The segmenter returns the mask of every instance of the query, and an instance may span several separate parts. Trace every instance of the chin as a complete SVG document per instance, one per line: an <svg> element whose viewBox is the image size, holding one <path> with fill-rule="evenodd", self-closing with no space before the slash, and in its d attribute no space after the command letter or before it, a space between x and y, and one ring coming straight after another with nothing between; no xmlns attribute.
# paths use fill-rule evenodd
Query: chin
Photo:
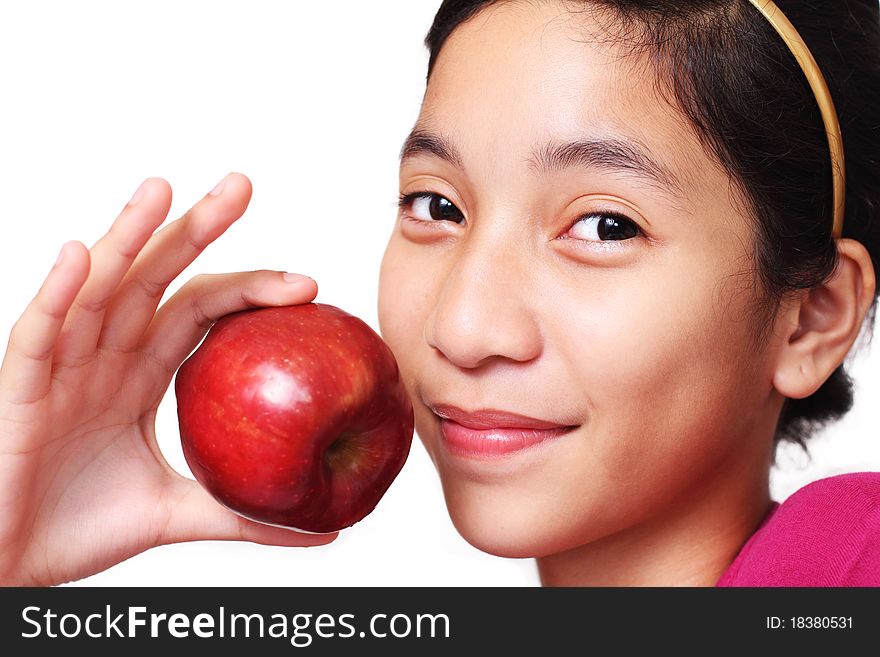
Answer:
<svg viewBox="0 0 880 657"><path fill-rule="evenodd" d="M532 558L541 556L540 542L539 538L533 534L530 536L520 532L510 531L510 528L502 528L497 525L493 527L480 523L473 523L470 518L463 520L450 512L452 521L460 535L471 545L481 551L498 557L509 558Z"/></svg>
<svg viewBox="0 0 880 657"><path fill-rule="evenodd" d="M556 535L562 527L549 525L554 519L551 514L542 513L540 508L509 508L504 504L492 503L499 501L489 499L493 493L485 491L462 495L460 487L445 493L447 507L451 521L462 538L475 548L492 555L507 558L538 558L567 549L566 542Z"/></svg>

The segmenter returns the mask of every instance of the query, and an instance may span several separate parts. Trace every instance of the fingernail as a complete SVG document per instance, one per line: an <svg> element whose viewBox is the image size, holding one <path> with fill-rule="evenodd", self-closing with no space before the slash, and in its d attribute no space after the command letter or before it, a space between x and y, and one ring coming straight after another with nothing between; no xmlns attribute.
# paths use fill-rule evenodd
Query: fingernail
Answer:
<svg viewBox="0 0 880 657"><path fill-rule="evenodd" d="M143 197L145 192L145 188L148 178L140 186L136 191L128 203L128 205L134 205L138 203Z"/></svg>
<svg viewBox="0 0 880 657"><path fill-rule="evenodd" d="M209 194L209 196L219 196L223 191L228 175L222 179Z"/></svg>
<svg viewBox="0 0 880 657"><path fill-rule="evenodd" d="M298 282L310 280L310 277L305 276L300 274L287 272L283 274L283 280L288 283L298 283Z"/></svg>
<svg viewBox="0 0 880 657"><path fill-rule="evenodd" d="M58 267L61 263L63 261L67 245L66 243L62 247L60 251L56 261L54 265L54 267Z"/></svg>

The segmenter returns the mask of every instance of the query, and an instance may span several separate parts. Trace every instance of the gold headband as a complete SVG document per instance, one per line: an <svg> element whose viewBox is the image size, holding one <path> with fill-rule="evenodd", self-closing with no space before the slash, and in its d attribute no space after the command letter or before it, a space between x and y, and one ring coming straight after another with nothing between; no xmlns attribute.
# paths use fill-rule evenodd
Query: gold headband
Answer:
<svg viewBox="0 0 880 657"><path fill-rule="evenodd" d="M826 81L809 49L796 29L779 8L772 0L750 0L751 4L758 8L784 40L792 52L806 76L817 101L823 118L831 155L834 201L833 236L838 240L842 235L845 210L845 165L842 134L837 113Z"/></svg>

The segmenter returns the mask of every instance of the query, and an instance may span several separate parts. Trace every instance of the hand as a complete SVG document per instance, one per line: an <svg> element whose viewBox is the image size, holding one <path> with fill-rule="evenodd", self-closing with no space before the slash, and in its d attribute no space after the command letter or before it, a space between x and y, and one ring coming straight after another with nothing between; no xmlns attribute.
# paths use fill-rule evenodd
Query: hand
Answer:
<svg viewBox="0 0 880 657"><path fill-rule="evenodd" d="M219 505L195 482L173 472L159 451L155 431L156 410L175 372L218 317L250 307L309 303L317 294L316 282L303 276L287 282L281 272L262 271L195 277L156 311L166 287L212 242L242 215L251 197L251 182L242 174L231 174L181 218L155 233L171 207L171 187L159 178L147 179L104 236L90 250L78 242L67 243L38 293L13 327L0 373L0 584L47 586L91 575L156 545L204 539L227 539L288 546L320 545L332 541L338 534L310 535L246 521Z"/></svg>

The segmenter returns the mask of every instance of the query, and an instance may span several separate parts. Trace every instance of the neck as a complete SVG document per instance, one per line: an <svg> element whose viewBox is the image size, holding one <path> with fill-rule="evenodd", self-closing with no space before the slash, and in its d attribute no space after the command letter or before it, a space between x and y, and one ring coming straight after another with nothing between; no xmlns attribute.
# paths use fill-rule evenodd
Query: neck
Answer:
<svg viewBox="0 0 880 657"><path fill-rule="evenodd" d="M714 586L769 510L771 503L769 492L769 459L760 467L727 469L728 476L720 482L717 474L698 488L690 488L659 515L599 540L564 552L538 558L538 570L543 586Z"/></svg>

